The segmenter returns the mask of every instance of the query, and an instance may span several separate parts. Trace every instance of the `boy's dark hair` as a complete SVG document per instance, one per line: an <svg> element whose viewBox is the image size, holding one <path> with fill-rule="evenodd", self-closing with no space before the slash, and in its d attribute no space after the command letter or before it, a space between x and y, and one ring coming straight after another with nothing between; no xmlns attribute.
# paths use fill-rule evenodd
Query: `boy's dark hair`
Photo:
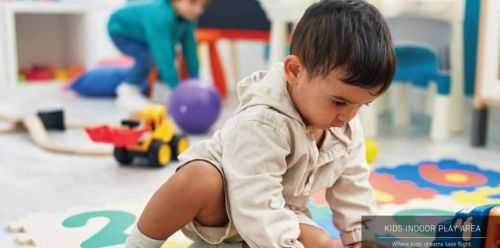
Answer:
<svg viewBox="0 0 500 248"><path fill-rule="evenodd" d="M308 8L294 30L291 43L291 54L299 57L309 73L313 76L326 76L335 69L342 69L347 73L344 79L346 83L369 89L381 87L377 93L381 94L390 86L395 70L395 58L393 45L389 29L382 16L376 8L363 0L322 0Z"/></svg>

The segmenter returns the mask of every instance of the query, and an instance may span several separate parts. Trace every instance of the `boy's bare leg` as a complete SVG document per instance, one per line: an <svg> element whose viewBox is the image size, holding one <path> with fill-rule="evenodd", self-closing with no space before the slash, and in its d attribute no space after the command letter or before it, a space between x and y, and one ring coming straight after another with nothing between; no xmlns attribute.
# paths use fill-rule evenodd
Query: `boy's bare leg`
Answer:
<svg viewBox="0 0 500 248"><path fill-rule="evenodd" d="M223 179L218 170L208 163L203 161L194 161L181 169L177 172L156 192L148 203L141 216L138 223L139 230L147 236L157 240L165 240L182 227L194 219L201 224L205 226L224 226L228 221L225 208L224 184ZM300 223L301 233L299 240L304 244L305 248L333 248L335 243L324 231L313 226ZM248 247L245 243L244 247Z"/></svg>
<svg viewBox="0 0 500 248"><path fill-rule="evenodd" d="M205 226L224 226L228 221L225 208L224 185L223 179L218 170L209 163L202 161L193 161L179 170L156 192L148 203L141 216L138 223L138 228L142 233L151 238L159 240L165 240L185 225L194 219L199 223Z"/></svg>

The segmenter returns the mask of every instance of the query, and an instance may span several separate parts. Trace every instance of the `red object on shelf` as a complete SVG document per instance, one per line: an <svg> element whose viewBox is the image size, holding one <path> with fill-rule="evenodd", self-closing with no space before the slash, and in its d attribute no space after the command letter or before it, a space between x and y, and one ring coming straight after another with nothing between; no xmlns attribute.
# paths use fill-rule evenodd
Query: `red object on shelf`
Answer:
<svg viewBox="0 0 500 248"><path fill-rule="evenodd" d="M29 68L21 68L18 73L23 76L26 81L30 83L39 82L44 82L53 80L57 80L66 81L69 79L74 79L85 73L85 67L81 65L76 65L72 66L67 69L62 67L46 65L42 64L36 64Z"/></svg>
<svg viewBox="0 0 500 248"><path fill-rule="evenodd" d="M117 128L111 127L107 125L103 125L95 127L88 127L84 129L91 140L97 143L105 143L112 144L117 147L125 147L132 146L138 144L140 138L144 132L149 131L146 129L137 129L121 128Z"/></svg>
<svg viewBox="0 0 500 248"><path fill-rule="evenodd" d="M25 72L25 76L27 81L43 81L52 80L53 78L52 68L50 66L46 65L34 65L31 69L27 70L22 70Z"/></svg>

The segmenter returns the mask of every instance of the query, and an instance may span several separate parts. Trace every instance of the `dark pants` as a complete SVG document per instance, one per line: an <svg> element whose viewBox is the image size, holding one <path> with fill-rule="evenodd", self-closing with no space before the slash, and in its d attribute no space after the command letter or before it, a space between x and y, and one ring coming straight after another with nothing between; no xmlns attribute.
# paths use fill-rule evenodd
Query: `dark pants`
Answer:
<svg viewBox="0 0 500 248"><path fill-rule="evenodd" d="M147 78L150 72L154 65L153 59L148 47L145 43L121 36L111 35L111 38L116 47L124 54L134 59L134 64L131 69L125 80L128 83L140 86L143 88L147 85Z"/></svg>

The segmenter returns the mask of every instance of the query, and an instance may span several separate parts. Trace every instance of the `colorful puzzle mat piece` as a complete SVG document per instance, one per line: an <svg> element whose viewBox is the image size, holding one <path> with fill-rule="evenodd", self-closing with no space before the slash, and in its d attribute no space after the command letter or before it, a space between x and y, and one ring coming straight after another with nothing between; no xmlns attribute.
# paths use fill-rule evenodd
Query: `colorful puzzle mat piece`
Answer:
<svg viewBox="0 0 500 248"><path fill-rule="evenodd" d="M308 203L308 208L311 214L314 221L330 234L330 236L336 239L340 239L340 235L338 230L333 226L333 221L332 214L330 208L325 199L324 195L324 191L314 194L309 205Z"/></svg>
<svg viewBox="0 0 500 248"><path fill-rule="evenodd" d="M123 204L116 206L112 206L104 208L84 208L74 209L58 213L41 213L33 214L15 223L8 228L16 242L22 246L42 248L58 247L107 248L118 248L123 246L127 236L131 232L141 208ZM309 204L314 220L335 238L339 240L339 234L332 224L332 215L327 205L319 205ZM178 232L166 242L162 248L187 248L193 242L180 232Z"/></svg>
<svg viewBox="0 0 500 248"><path fill-rule="evenodd" d="M441 160L436 162L430 161L424 161L414 165L406 164L393 168L378 168L374 171L380 173L393 175L396 179L413 182L420 188L425 189L432 189L436 191L440 194L448 195L458 190L467 191L473 191L480 187L499 187L500 183L500 173L492 170L482 169L475 165L462 163L456 160Z"/></svg>
<svg viewBox="0 0 500 248"><path fill-rule="evenodd" d="M398 180L391 174L386 174L374 172L370 176L370 182L374 188L376 199L379 204L388 204L392 203L397 204L404 204L413 199L433 199L437 194L436 190L430 189L422 189L417 186L414 182Z"/></svg>
<svg viewBox="0 0 500 248"><path fill-rule="evenodd" d="M118 248L123 246L128 235L131 231L142 208L131 205L122 204L103 208L86 208L74 209L54 214L41 213L33 214L8 227L8 230L19 245L40 248L65 247L98 248ZM176 232L165 244L162 248L188 248L192 242L180 232Z"/></svg>
<svg viewBox="0 0 500 248"><path fill-rule="evenodd" d="M413 216L411 215L422 216L450 215L462 209L466 209L474 207L476 205L464 203L458 203L452 198L448 196L442 195L438 195L431 200L421 199L413 199L406 203L408 204L379 204L379 208L375 212L376 215L388 215Z"/></svg>
<svg viewBox="0 0 500 248"><path fill-rule="evenodd" d="M134 225L141 208L125 204L120 205L103 208L84 208L74 209L58 213L41 213L33 214L15 223L8 228L16 242L22 246L42 248L58 247L107 248L118 248L123 246L127 236ZM332 216L327 205L311 205L310 206L314 220L334 237L338 239L339 235L338 231L332 226ZM166 242L162 248L187 248L193 242L180 232L178 232Z"/></svg>
<svg viewBox="0 0 500 248"><path fill-rule="evenodd" d="M476 205L468 203L458 203L452 198L448 196L437 195L431 199L421 199L417 198L409 200L404 204L388 203L379 204L374 214L374 215L391 216L452 216L456 212L462 209L475 207ZM315 221L317 223L328 232L334 238L339 238L339 232L333 225L333 217L329 207L324 198L324 192L319 192L314 195L308 206Z"/></svg>
<svg viewBox="0 0 500 248"><path fill-rule="evenodd" d="M500 187L480 187L475 190L471 192L461 191L456 192L452 194L454 200L461 203L465 203L477 205L496 204L500 204Z"/></svg>
<svg viewBox="0 0 500 248"><path fill-rule="evenodd" d="M475 165L461 163L455 160L426 161L411 165L405 164L392 168L382 167L375 169L370 176L370 181L374 189L377 202L380 206L376 214L385 215L449 215L461 209L488 204L500 204L500 173L495 171L482 169ZM324 196L324 192L318 192L312 197L309 207L314 220L334 237L338 237L339 233L332 225L332 215Z"/></svg>

